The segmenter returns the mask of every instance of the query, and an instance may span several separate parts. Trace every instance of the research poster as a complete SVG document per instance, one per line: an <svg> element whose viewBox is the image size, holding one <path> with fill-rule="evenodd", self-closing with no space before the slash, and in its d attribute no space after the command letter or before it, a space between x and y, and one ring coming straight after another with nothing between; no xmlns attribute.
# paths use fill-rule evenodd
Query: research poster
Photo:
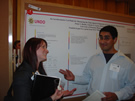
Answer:
<svg viewBox="0 0 135 101"><path fill-rule="evenodd" d="M90 57L100 51L100 49L98 43L98 38L99 30L103 27L107 25L111 25L115 26L118 30L119 35L118 40L115 46L117 50L118 49L119 49L130 58L134 61L135 61L135 44L134 46L135 40L134 41L135 35L135 25L128 23L118 22L109 20L99 19L87 17L59 14L53 13L41 12L33 11L30 15L26 10L25 17L25 43L29 38L34 37L42 38L46 40L48 44L48 48L49 52L47 56L47 60L43 64L46 71L48 75L60 77L64 86L64 88L70 90L74 88L78 88L75 92L71 97L80 96L85 95L87 91L87 85L80 85L72 84L72 82L69 82L64 79L63 75L59 73L59 69L64 69L64 70L68 69L72 71L75 75L79 75L81 76L87 62Z"/></svg>

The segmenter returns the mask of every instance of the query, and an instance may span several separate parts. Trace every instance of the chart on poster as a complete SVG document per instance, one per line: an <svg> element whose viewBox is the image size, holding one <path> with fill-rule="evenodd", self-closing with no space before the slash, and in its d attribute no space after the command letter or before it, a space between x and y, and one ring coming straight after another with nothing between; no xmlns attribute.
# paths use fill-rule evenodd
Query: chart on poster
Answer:
<svg viewBox="0 0 135 101"><path fill-rule="evenodd" d="M135 28L134 24L115 21L110 20L106 20L94 18L78 16L69 15L52 13L42 12L33 11L30 15L26 10L25 17L25 43L29 38L34 37L36 37L45 39L48 43L48 47L49 53L47 56L47 61L44 62L44 67L47 72L47 74L53 76L57 76L61 78L63 83L65 83L65 89L72 90L70 89L77 88L77 90L72 97L74 96L78 96L85 95L87 91L87 85L81 86L83 85L77 85L72 83L65 80L62 74L59 73L59 69L68 69L72 71L75 75L79 75L81 76L87 62L90 57L100 51L100 49L98 43L98 35L99 31L102 27L107 25L111 25L115 26L118 30L119 35L118 40L119 41L115 44L116 49L120 49L123 53L127 55L134 61L135 61L135 44L134 46L135 40L134 41L135 33Z"/></svg>

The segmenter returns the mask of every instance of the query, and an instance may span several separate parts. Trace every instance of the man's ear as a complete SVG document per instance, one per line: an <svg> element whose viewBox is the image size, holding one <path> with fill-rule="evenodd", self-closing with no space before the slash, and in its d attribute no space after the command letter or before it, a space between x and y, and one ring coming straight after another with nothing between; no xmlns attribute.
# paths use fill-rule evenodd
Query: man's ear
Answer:
<svg viewBox="0 0 135 101"><path fill-rule="evenodd" d="M117 41L117 36L114 40L114 45Z"/></svg>

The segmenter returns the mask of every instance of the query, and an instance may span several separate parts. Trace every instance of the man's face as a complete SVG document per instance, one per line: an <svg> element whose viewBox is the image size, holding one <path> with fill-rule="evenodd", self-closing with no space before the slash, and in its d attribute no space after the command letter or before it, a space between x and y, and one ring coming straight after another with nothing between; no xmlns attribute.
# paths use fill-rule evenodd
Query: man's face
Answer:
<svg viewBox="0 0 135 101"><path fill-rule="evenodd" d="M114 44L116 43L117 39L116 37L114 40L109 32L104 32L104 31L100 33L99 38L99 43L100 47L104 54L105 53L114 53L115 48L114 50Z"/></svg>
<svg viewBox="0 0 135 101"><path fill-rule="evenodd" d="M16 49L20 49L20 43L21 42L17 43L16 48Z"/></svg>

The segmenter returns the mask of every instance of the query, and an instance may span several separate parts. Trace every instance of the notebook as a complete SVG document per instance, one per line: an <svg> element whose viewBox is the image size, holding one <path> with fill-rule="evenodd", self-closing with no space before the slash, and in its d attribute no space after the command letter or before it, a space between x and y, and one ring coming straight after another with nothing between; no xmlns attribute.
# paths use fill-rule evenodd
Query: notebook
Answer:
<svg viewBox="0 0 135 101"><path fill-rule="evenodd" d="M101 98L105 97L105 95L99 91L97 90L89 96L82 101L101 101Z"/></svg>
<svg viewBox="0 0 135 101"><path fill-rule="evenodd" d="M35 74L33 86L32 93L32 101L39 101L48 97L49 97L54 94L56 89L60 86L60 83L61 79L57 77L50 76L38 74Z"/></svg>

